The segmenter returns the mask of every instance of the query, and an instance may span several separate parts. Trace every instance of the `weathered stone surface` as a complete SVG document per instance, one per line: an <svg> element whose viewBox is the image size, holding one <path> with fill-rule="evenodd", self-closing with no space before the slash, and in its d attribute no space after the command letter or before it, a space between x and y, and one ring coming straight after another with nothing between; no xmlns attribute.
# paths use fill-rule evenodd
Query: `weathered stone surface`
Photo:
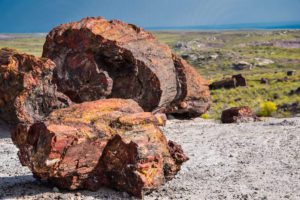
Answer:
<svg viewBox="0 0 300 200"><path fill-rule="evenodd" d="M245 69L249 70L253 69L253 65L247 62L243 61L239 61L239 62L232 64L232 69L237 70L245 70Z"/></svg>
<svg viewBox="0 0 300 200"><path fill-rule="evenodd" d="M176 98L172 102L166 109L166 113L171 114L188 116L189 117L194 117L204 113L209 109L210 105L210 95L208 87L208 82L200 76L197 71L184 60L173 54L173 58L176 70L178 81L177 88L178 86L177 92L178 91Z"/></svg>
<svg viewBox="0 0 300 200"><path fill-rule="evenodd" d="M48 59L40 59L33 56L19 53L11 49L4 48L0 50L0 119L12 124L23 122L31 123L42 119L50 113L54 109L60 108L68 106L71 102L68 97L61 93L56 91L56 86L52 82L53 71L55 64Z"/></svg>
<svg viewBox="0 0 300 200"><path fill-rule="evenodd" d="M133 195L141 197L144 192L153 190L174 176L180 168L181 164L188 159L184 154L180 146L170 140L168 143L165 137L157 126L159 119L152 114L144 111L137 103L132 100L116 99L106 99L92 102L71 105L70 107L53 111L44 122L39 122L32 125L29 129L20 123L12 133L12 139L19 149L19 157L22 164L29 167L33 173L35 177L52 182L60 188L71 189L86 189L95 190L103 186L111 187L128 192Z"/></svg>
<svg viewBox="0 0 300 200"><path fill-rule="evenodd" d="M217 81L214 82L209 85L209 89L212 90L224 88L228 89L233 88L239 87L242 86L247 86L247 82L245 78L240 74L236 74L238 75L234 75L230 78L224 78L223 80Z"/></svg>
<svg viewBox="0 0 300 200"><path fill-rule="evenodd" d="M134 25L124 23L116 20L108 21L100 17L96 18L85 18L80 21L62 25L55 28L48 34L43 51L43 56L51 59L57 64L56 73L56 80L60 90L67 95L74 101L79 103L81 102L107 98L115 98L134 99L145 111L164 112L175 112L179 109L178 113L195 112L203 113L210 107L208 85L206 81L186 63L179 58L173 55L168 46L158 42L153 35ZM182 102L188 106L182 109L178 107Z"/></svg>
<svg viewBox="0 0 300 200"><path fill-rule="evenodd" d="M241 107L233 107L222 111L221 119L222 123L230 123L245 122L254 121L258 120L257 116L255 115L249 107L245 106Z"/></svg>

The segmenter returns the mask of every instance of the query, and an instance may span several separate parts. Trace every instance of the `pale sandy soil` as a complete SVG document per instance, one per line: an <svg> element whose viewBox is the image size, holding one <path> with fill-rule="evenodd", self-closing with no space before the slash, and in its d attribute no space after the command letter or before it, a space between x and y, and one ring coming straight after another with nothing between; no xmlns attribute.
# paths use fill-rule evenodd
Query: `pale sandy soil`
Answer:
<svg viewBox="0 0 300 200"><path fill-rule="evenodd" d="M188 121L171 120L163 129L167 137L182 144L183 148L190 158L184 165L182 169L175 178L157 191L145 196L145 200L164 199L193 199L197 200L208 199L218 200L229 199L251 200L255 199L268 200L287 199L300 200L300 118L291 118L289 119L272 119L262 122L223 125L217 122L199 119ZM0 128L0 199L132 199L126 193L118 192L104 188L97 192L81 191L73 192L63 191L55 192L52 186L34 180L26 167L22 167L18 161L16 149L9 138L8 130L1 126Z"/></svg>

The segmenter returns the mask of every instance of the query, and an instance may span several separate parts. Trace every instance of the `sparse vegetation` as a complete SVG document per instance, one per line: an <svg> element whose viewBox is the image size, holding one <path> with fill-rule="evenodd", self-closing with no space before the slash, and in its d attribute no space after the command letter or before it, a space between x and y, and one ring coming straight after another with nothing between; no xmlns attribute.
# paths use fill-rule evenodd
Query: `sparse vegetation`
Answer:
<svg viewBox="0 0 300 200"><path fill-rule="evenodd" d="M290 91L297 89L300 85L300 48L285 48L272 46L272 42L293 41L300 41L300 31L281 31L242 31L238 32L234 31L228 32L193 32L189 33L183 32L179 33L173 32L154 33L158 38L172 47L177 54L182 55L196 55L197 58L191 57L187 58L188 62L194 66L205 77L211 82L219 80L225 77L230 77L235 74L242 73L247 80L248 86L231 89L219 89L211 91L213 104L208 114L210 118L219 119L222 111L230 107L241 106L250 106L255 112L259 112L261 104L268 101L274 102L279 108L271 115L275 117L291 117L294 113L287 109L281 109L284 105L299 104L300 109L300 95L290 95ZM232 69L231 65L239 61L246 61L256 66L251 70L243 70L237 71ZM268 59L274 62L266 65L257 65L256 58ZM290 70L296 70L296 75L286 78L286 72ZM188 46L183 48L175 48L179 41ZM260 81L262 77L268 79L268 84L262 84Z"/></svg>
<svg viewBox="0 0 300 200"><path fill-rule="evenodd" d="M257 112L258 116L266 117L268 117L272 116L272 115L276 110L277 112L277 107L275 103L270 101L266 101L268 102L264 102L260 105L260 109L258 113Z"/></svg>
<svg viewBox="0 0 300 200"><path fill-rule="evenodd" d="M206 113L202 114L200 117L203 119L209 119L209 115Z"/></svg>

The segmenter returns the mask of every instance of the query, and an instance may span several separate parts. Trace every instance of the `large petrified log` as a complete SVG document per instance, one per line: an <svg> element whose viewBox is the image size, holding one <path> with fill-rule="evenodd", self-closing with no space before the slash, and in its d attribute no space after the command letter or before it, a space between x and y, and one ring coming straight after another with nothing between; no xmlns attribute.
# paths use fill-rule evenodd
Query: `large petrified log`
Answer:
<svg viewBox="0 0 300 200"><path fill-rule="evenodd" d="M165 137L157 126L158 121L156 117L150 113L143 112L143 110L137 103L132 100L116 99L107 99L71 105L70 107L53 111L44 122L39 122L32 125L29 129L21 123L12 133L12 139L19 149L19 157L22 164L29 167L36 178L47 180L55 184L61 188L72 189L88 189L95 190L102 186L112 187L121 190L126 191L133 195L141 197L143 192L153 190L174 176L180 168L181 164L188 159L184 154L180 146L170 140L168 143Z"/></svg>
<svg viewBox="0 0 300 200"><path fill-rule="evenodd" d="M56 91L56 86L52 82L53 69L55 68L55 64L50 59L40 59L33 56L19 53L11 49L4 48L0 50L0 119L12 124L23 122L31 123L42 119L50 113L54 109L60 108L68 106L71 102L68 97L61 93Z"/></svg>
<svg viewBox="0 0 300 200"><path fill-rule="evenodd" d="M193 115L198 115L205 112L209 107L210 96L209 95L208 84L192 67L172 53L168 46L158 42L153 35L134 25L124 23L116 20L108 21L100 17L98 18L85 18L80 21L61 25L53 29L47 36L43 51L43 56L51 59L57 64L56 75L56 82L58 83L59 89L77 103L106 98L117 98L134 99L146 111L178 113Z"/></svg>

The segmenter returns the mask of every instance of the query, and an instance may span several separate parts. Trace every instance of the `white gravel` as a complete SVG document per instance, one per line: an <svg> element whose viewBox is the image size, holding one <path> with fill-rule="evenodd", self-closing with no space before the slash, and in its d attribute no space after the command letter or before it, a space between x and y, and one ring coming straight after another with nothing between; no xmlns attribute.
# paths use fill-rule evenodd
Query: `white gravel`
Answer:
<svg viewBox="0 0 300 200"><path fill-rule="evenodd" d="M213 121L198 119L187 121L172 120L167 122L167 126L163 128L167 137L181 144L190 159L174 179L166 184L157 191L145 196L145 200L164 199L193 199L197 200L210 199L233 199L250 200L255 199L266 200L289 199L300 200L300 118L291 118L289 119L269 119L269 121L238 124L221 124ZM70 192L66 191L59 191L46 183L42 183L35 180L28 169L20 165L17 156L17 150L10 140L8 130L0 125L0 199L88 199L133 199L125 193L118 192L105 188L97 192L81 191Z"/></svg>

